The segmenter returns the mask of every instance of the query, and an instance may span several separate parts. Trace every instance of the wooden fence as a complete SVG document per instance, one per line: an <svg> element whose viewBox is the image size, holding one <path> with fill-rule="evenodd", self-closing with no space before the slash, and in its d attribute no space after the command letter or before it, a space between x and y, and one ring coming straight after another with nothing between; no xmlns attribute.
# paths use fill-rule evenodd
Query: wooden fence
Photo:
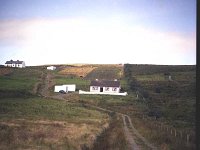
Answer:
<svg viewBox="0 0 200 150"><path fill-rule="evenodd" d="M195 144L195 132L191 130L183 130L177 129L173 127L160 122L156 120L156 117L148 117L147 115L146 115L139 116L144 120L148 120L150 122L150 126L159 130L160 131L164 131L169 135L184 141L185 142L187 142L187 144Z"/></svg>

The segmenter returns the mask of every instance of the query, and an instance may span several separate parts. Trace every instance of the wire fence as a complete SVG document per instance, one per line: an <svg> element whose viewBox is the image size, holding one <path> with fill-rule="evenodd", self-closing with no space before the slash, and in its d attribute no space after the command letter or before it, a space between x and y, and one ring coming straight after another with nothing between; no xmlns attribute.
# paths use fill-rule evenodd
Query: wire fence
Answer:
<svg viewBox="0 0 200 150"><path fill-rule="evenodd" d="M195 144L195 132L192 130L188 130L178 129L169 125L165 124L161 122L157 121L156 117L150 117L146 115L141 115L143 116L139 116L144 120L148 120L149 121L149 125L153 128L157 129L157 130L165 132L165 133L178 139L183 141L184 143L186 142L188 144Z"/></svg>

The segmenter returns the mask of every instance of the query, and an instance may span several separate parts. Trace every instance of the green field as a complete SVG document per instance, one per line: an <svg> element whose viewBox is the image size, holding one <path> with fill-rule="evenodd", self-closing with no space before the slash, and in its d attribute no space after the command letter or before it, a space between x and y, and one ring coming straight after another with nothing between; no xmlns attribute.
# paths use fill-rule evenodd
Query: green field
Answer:
<svg viewBox="0 0 200 150"><path fill-rule="evenodd" d="M69 84L76 84L76 89L79 90L77 89L86 90L88 91L89 90L90 80L87 80L82 78L72 77L66 76L62 75L64 76L58 75L60 76L55 76L54 81L55 79L55 83L56 85Z"/></svg>
<svg viewBox="0 0 200 150"><path fill-rule="evenodd" d="M37 95L33 95L32 91L37 83L44 84L44 78L47 73L57 76L57 72L46 71L45 67L28 67L21 69L13 68L13 71L9 74L0 76L0 145L0 149L70 149L74 150L81 149L84 147L91 147L95 139L96 135L101 133L108 125L109 117L106 113L85 107L79 103L71 103L66 101L56 100L48 98L38 97ZM58 80L52 79L63 84L74 82L82 84L81 80L74 79L72 80L60 77ZM73 100L73 96L69 98Z"/></svg>
<svg viewBox="0 0 200 150"><path fill-rule="evenodd" d="M14 119L22 118L27 119L41 119L55 120L76 121L76 118L78 119L77 121L80 122L78 121L82 122L79 120L81 117L81 120L86 122L89 120L95 120L95 119L103 117L103 116L104 115L97 111L93 110L86 109L79 104L74 104L63 101L49 99L39 98L35 97L37 98L32 98L22 99L18 98L17 100L16 98L4 99L0 100L0 118L1 120Z"/></svg>
<svg viewBox="0 0 200 150"><path fill-rule="evenodd" d="M80 104L74 104L63 101L48 99L40 98L34 97L36 98L20 99L13 98L7 99L1 99L0 102L0 149L10 149L15 148L24 149L31 148L36 149L39 147L42 149L51 149L51 147L64 149L68 147L70 149L79 149L79 146L83 144L88 145L92 145L88 139L97 134L101 131L104 125L108 122L109 118L107 114L95 110L82 107ZM76 133L76 130L80 132L80 134ZM55 139L50 139L52 135ZM55 134L60 134L59 136ZM59 142L55 141L59 140Z"/></svg>
<svg viewBox="0 0 200 150"><path fill-rule="evenodd" d="M27 67L29 68L23 68L19 69L15 68L12 68L12 72L8 74L1 76L0 77L0 98L3 97L23 97L29 95L33 92L33 87L34 89L35 84L41 80L41 76L43 71L43 69L39 68L31 68Z"/></svg>

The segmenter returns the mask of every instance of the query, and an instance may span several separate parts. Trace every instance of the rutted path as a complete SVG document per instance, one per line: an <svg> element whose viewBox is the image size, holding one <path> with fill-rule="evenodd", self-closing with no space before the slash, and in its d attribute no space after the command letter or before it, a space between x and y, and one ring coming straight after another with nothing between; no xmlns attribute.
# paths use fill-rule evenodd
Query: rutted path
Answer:
<svg viewBox="0 0 200 150"><path fill-rule="evenodd" d="M114 113L117 113L119 115L123 116L122 117L124 127L122 128L124 128L124 132L127 140L129 144L129 149L132 150L144 150L142 149L147 150L145 149L150 150L157 150L157 148L150 143L139 133L137 129L135 129L134 125L133 127L132 121L130 117L128 115L117 112ZM104 111L110 113L114 112L114 111L103 108L96 106L88 104L83 104L86 106L94 108L98 110ZM142 142L139 144L135 141L138 140Z"/></svg>
<svg viewBox="0 0 200 150"><path fill-rule="evenodd" d="M132 150L148 149L149 150L156 150L157 148L155 147L144 138L134 127L131 119L128 115L117 112L115 112L117 114L121 116L123 121L123 127L126 138L129 145L129 149ZM45 77L45 74L42 75L44 78L43 82L42 80L43 84L41 91L39 92L42 96L46 97L51 98L62 100L66 100L64 96L65 96L65 94L61 94L50 96L49 88L53 85L52 78L53 80L53 76L49 73L47 73ZM88 104L83 104L86 106L94 108L98 110L99 110L111 113L114 111L103 108L96 106ZM137 142L138 140L142 142L138 143Z"/></svg>
<svg viewBox="0 0 200 150"><path fill-rule="evenodd" d="M66 95L62 94L58 94L50 95L50 91L49 93L51 87L52 87L54 83L53 80L53 75L50 73L44 74L43 72L42 77L43 81L41 82L43 83L42 86L41 91L38 92L39 94L45 97L50 98L63 100L67 100L63 97Z"/></svg>
<svg viewBox="0 0 200 150"><path fill-rule="evenodd" d="M128 127L127 126L125 118L125 115L122 115L123 122L124 126L124 130L127 140L129 143L129 148L132 150L139 150L139 148L134 139L133 140L133 136L131 134L131 132L130 132Z"/></svg>
<svg viewBox="0 0 200 150"><path fill-rule="evenodd" d="M125 123L125 119L126 117L130 126L129 130L130 128L131 131L129 132L132 132L135 136L135 137L141 141L142 141L142 142L145 146L146 147L149 149L156 150L157 148L150 143L139 133L137 129L136 130L132 123L131 118L127 115L123 115L123 119ZM125 126L127 126L126 123Z"/></svg>

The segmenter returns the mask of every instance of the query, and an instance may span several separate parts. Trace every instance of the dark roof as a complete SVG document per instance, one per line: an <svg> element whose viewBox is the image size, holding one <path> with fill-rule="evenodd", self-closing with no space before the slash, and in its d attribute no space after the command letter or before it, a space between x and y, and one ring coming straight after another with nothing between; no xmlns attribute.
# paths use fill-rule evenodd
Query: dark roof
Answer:
<svg viewBox="0 0 200 150"><path fill-rule="evenodd" d="M107 87L120 87L120 82L118 81L102 80L94 80L93 82L92 80L90 86L94 86Z"/></svg>
<svg viewBox="0 0 200 150"><path fill-rule="evenodd" d="M10 61L6 61L5 65L6 64L22 64L24 62L22 61L18 61L20 60L15 61L11 60Z"/></svg>

